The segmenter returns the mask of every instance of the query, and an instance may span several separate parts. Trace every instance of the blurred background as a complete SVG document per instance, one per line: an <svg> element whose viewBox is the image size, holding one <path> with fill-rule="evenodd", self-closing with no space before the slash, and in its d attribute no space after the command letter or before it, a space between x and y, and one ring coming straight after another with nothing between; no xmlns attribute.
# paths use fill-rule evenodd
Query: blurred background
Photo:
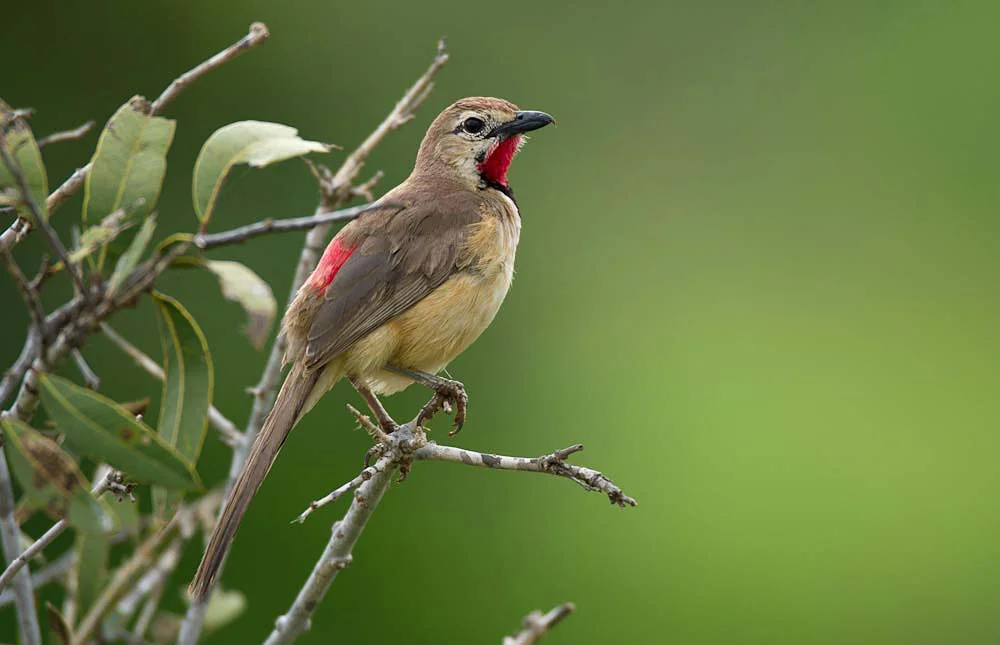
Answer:
<svg viewBox="0 0 1000 645"><path fill-rule="evenodd" d="M438 36L446 35L452 58L415 122L390 137L371 158L367 171L385 170L382 192L406 177L424 129L440 108L465 95L494 95L555 115L559 126L538 132L511 168L524 223L515 284L492 328L450 368L471 394L470 420L456 444L495 453L535 455L581 441L587 448L576 460L604 471L641 503L625 512L564 480L418 464L407 482L391 489L355 551L354 565L335 582L303 643L497 643L530 610L572 599L578 609L545 643L758 643L983 644L1000 640L1000 531L998 449L1000 350L997 148L1000 101L997 6L987 2L532 2L513 0L494 6L445 0L418 3L229 1L157 3L17 2L4 9L0 94L14 106L32 106L38 135L106 118L134 93L155 97L175 76L241 36L255 19L269 24L271 41L190 87L166 112L179 121L160 209L161 233L195 229L190 194L191 168L201 143L220 125L248 118L295 125L304 137L353 147L377 124L431 59ZM343 383L296 429L248 514L225 571L224 584L247 594L250 609L238 622L204 640L210 644L257 642L290 604L345 506L325 507L301 526L288 524L305 505L356 474L368 442L343 409L358 396ZM264 358L237 332L245 318L205 272L173 272L161 287L187 304L208 335L216 366L216 406L242 426ZM294 161L261 172L237 168L221 198L212 229L313 212L317 190L303 163ZM297 232L220 250L211 257L243 261L268 280L283 303L303 235ZM103 391L120 400L159 396L160 387L101 337L84 351L104 379ZM7 277L0 278L0 365L15 360L27 319ZM44 150L53 186L90 157L97 134ZM155 357L161 354L149 302L116 318L114 325ZM230 454L212 431L198 469L208 484L224 480ZM177 611L200 554L191 548L174 578L165 605ZM397 418L408 418L427 396L413 388L387 401ZM17 250L21 262L32 269L42 248L37 234ZM79 214L79 195L54 220L66 235ZM13 641L13 611L0 609L0 641ZM66 293L53 281L51 305Z"/></svg>

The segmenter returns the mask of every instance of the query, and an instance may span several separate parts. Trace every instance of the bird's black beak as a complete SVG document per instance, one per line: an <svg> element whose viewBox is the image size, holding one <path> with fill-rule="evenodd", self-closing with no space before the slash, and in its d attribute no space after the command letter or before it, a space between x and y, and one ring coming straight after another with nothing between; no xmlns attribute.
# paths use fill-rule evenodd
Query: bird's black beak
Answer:
<svg viewBox="0 0 1000 645"><path fill-rule="evenodd" d="M490 132L489 137L509 138L511 136L539 129L555 122L554 118L545 112L535 111L518 111L513 119L497 126Z"/></svg>

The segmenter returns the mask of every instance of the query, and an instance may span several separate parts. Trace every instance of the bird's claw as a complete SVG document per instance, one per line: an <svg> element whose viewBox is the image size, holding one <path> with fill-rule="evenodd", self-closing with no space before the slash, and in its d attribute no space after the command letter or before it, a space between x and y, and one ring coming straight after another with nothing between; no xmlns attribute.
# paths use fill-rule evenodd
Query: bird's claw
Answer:
<svg viewBox="0 0 1000 645"><path fill-rule="evenodd" d="M455 411L452 431L448 433L450 437L456 434L463 428L467 415L468 397L464 386L461 382L442 378L441 381L434 384L433 388L435 392L434 396L422 408L416 420L416 425L421 428L424 422L431 419L437 412L443 410L450 413L453 407Z"/></svg>

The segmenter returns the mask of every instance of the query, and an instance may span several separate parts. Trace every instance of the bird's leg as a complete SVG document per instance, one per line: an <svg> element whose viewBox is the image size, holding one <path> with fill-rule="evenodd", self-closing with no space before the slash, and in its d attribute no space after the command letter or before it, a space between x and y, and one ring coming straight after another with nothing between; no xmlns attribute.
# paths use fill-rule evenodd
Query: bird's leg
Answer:
<svg viewBox="0 0 1000 645"><path fill-rule="evenodd" d="M353 377L349 377L351 384L363 398L382 429L385 433L390 434L400 427L390 416L372 390L362 381Z"/></svg>
<svg viewBox="0 0 1000 645"><path fill-rule="evenodd" d="M403 368L389 364L387 369L407 377L424 385L434 391L434 397L424 405L417 417L415 425L419 427L426 421L430 419L447 404L452 404L455 409L455 416L452 430L448 436L452 436L461 430L466 420L468 400L464 385L460 382L417 370Z"/></svg>

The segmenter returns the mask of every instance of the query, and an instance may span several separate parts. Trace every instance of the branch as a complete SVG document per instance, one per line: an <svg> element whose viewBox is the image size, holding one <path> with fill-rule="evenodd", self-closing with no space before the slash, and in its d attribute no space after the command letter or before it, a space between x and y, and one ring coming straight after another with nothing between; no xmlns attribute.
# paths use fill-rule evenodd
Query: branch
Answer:
<svg viewBox="0 0 1000 645"><path fill-rule="evenodd" d="M340 522L333 523L331 538L304 585L287 613L277 619L274 629L266 640L264 645L276 645L290 643L311 626L311 617L339 572L351 564L352 560L351 552L390 483L398 455L394 453L381 457L374 466L375 472L370 479L363 482L355 494L350 507ZM403 426L393 434L412 432L410 426Z"/></svg>
<svg viewBox="0 0 1000 645"><path fill-rule="evenodd" d="M76 366L87 387L95 391L99 389L101 381L99 376L88 363L80 350L75 348L71 351L71 355Z"/></svg>
<svg viewBox="0 0 1000 645"><path fill-rule="evenodd" d="M33 287L9 251L5 249L0 249L0 253L7 268L19 290L27 307L32 326L44 341L44 323L46 316L37 289Z"/></svg>
<svg viewBox="0 0 1000 645"><path fill-rule="evenodd" d="M42 148L48 145L74 140L78 140L84 137L95 125L95 121L89 121L74 129L57 132L46 136L37 141L38 148Z"/></svg>
<svg viewBox="0 0 1000 645"><path fill-rule="evenodd" d="M0 128L0 158L14 179L20 193L22 202L27 206L34 220L31 224L42 229L49 245L63 263L65 269L72 279L77 294L84 293L85 289L79 271L69 260L68 252L36 202L18 163L8 152L6 148L4 129L6 122Z"/></svg>
<svg viewBox="0 0 1000 645"><path fill-rule="evenodd" d="M168 86L152 104L152 114L158 113L189 85L200 77L232 60L252 48L266 41L270 35L267 26L261 22L256 22L250 25L248 34L235 43L178 77Z"/></svg>
<svg viewBox="0 0 1000 645"><path fill-rule="evenodd" d="M56 539L69 525L66 519L61 519L52 526L39 538L35 542L14 558L0 576L0 589L1 591L26 563L37 555ZM114 471L110 471L92 490L92 495L98 497L118 482L120 476Z"/></svg>
<svg viewBox="0 0 1000 645"><path fill-rule="evenodd" d="M15 505L12 487L5 454L4 447L0 445L0 536L6 561L14 565L19 557L19 529L15 514ZM30 573L26 570L15 576L16 568L12 574L20 641L21 645L41 645L40 628L37 619L37 612Z"/></svg>
<svg viewBox="0 0 1000 645"><path fill-rule="evenodd" d="M505 637L502 645L534 645L550 630L575 611L575 605L569 602L558 606L543 615L540 611L535 611L526 616L522 624L522 630L513 637Z"/></svg>
<svg viewBox="0 0 1000 645"><path fill-rule="evenodd" d="M312 229L320 225L338 223L351 221L363 213L373 208L371 203L329 212L318 212L311 216L274 220L269 218L258 222L218 233L208 234L199 234L194 237L194 245L200 249L205 250L227 245L243 243L248 240L265 234Z"/></svg>
<svg viewBox="0 0 1000 645"><path fill-rule="evenodd" d="M48 583L64 577L70 570L73 567L75 554L72 550L65 553L52 563L31 576L32 587L36 590ZM13 591L8 589L0 593L0 607L6 606L12 604L15 600L15 595Z"/></svg>
<svg viewBox="0 0 1000 645"><path fill-rule="evenodd" d="M160 365L105 323L101 323L101 330L114 344L131 357L140 368L158 380L163 381L165 377L164 372ZM209 423L219 431L222 441L230 446L235 446L242 440L242 434L235 424L221 413L213 404L209 409L208 415Z"/></svg>
<svg viewBox="0 0 1000 645"><path fill-rule="evenodd" d="M536 458L514 457L477 452L430 442L416 451L412 457L417 460L430 461L445 461L492 469L544 473L567 478L581 485L585 490L602 492L607 495L610 501L620 507L637 506L636 500L628 496L608 478L598 471L589 468L566 463L565 459L570 455L583 450L583 446L579 444Z"/></svg>
<svg viewBox="0 0 1000 645"><path fill-rule="evenodd" d="M435 58L425 72L404 95L390 113L362 143L345 160L335 175L321 180L321 198L316 213L322 214L334 211L353 196L352 185L372 150L391 132L413 118L413 113L426 98L433 85L432 79L448 59L443 41L439 41ZM282 357L285 350L285 338L280 334L273 345L260 379L253 389L255 399L242 441L234 449L226 486L227 497L241 470L250 448L274 402L281 373ZM318 224L308 232L302 248L288 299L289 304L317 263L330 231L331 223ZM210 593L205 598L192 602L188 609L177 641L178 645L194 645L199 638Z"/></svg>
<svg viewBox="0 0 1000 645"><path fill-rule="evenodd" d="M151 115L157 114L189 85L198 78L232 60L241 54L266 41L269 35L266 25L258 22L251 25L248 34L235 43L180 76L169 85L151 105ZM67 199L75 193L84 185L86 177L94 165L89 163L83 167L78 169L49 196L46 203L50 215ZM18 217L0 236L0 248L10 249L17 245L33 228L32 223L25 219Z"/></svg>

